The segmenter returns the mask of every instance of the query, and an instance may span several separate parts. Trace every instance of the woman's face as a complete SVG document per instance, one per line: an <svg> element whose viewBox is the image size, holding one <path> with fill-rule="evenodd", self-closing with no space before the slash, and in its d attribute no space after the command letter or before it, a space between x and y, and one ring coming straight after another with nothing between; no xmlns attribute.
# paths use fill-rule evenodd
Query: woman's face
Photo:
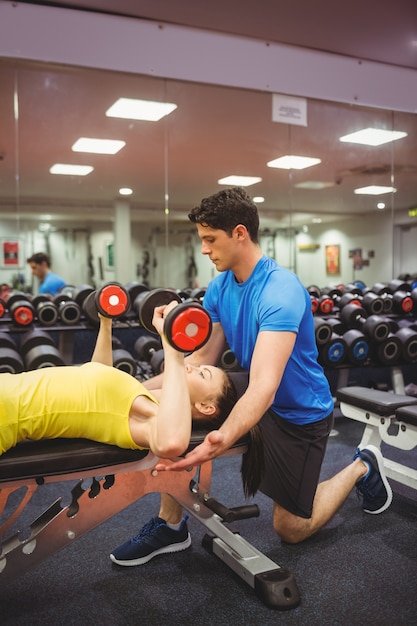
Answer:
<svg viewBox="0 0 417 626"><path fill-rule="evenodd" d="M216 367L209 365L194 366L189 364L185 364L186 378L190 396L191 403L202 402L209 400L212 400L218 396L223 386L225 373L222 370Z"/></svg>

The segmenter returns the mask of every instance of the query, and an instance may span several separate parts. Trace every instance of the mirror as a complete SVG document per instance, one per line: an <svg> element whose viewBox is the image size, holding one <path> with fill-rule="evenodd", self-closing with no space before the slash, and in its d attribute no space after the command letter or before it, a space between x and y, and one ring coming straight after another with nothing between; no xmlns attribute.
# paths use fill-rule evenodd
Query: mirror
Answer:
<svg viewBox="0 0 417 626"><path fill-rule="evenodd" d="M23 281L26 287L36 289L25 262L28 255L37 250L50 251L55 270L73 284L90 283L99 284L119 277L113 253L117 202L128 203L130 218L130 280L146 280L153 286L206 285L214 273L209 261L200 255L198 240L187 218L188 211L203 198L221 189L218 180L231 175L258 176L263 180L247 188L251 196L265 198L258 202L262 233L261 244L264 252L298 273L303 283L322 285L362 279L365 283L387 280L402 272L417 272L415 220L407 212L417 206L417 116L409 114L309 99L305 100L306 124L273 122L271 93L107 71L14 60L0 61L0 116L4 123L0 149L0 214L1 236L0 282ZM175 103L178 108L156 123L106 117L106 111L120 96ZM339 141L342 136L368 127L404 131L408 136L378 147ZM110 138L126 142L117 154L109 155L73 152L71 147L79 137ZM287 154L315 157L322 161L306 169L275 169L266 164ZM49 170L54 163L89 165L95 169L86 176L53 175ZM394 187L397 191L378 196L356 194L354 190L371 185ZM326 248L339 245L337 265L329 267ZM8 262L7 251L13 256L13 245L18 244L18 263ZM120 197L120 187L132 188L132 196ZM353 263L353 251L361 260ZM376 208L379 201L386 205L383 209Z"/></svg>

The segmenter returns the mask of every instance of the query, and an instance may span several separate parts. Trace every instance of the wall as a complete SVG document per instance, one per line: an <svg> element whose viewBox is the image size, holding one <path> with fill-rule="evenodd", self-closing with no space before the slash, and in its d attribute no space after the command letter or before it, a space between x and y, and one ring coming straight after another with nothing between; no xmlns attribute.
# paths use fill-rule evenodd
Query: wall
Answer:
<svg viewBox="0 0 417 626"><path fill-rule="evenodd" d="M396 227L398 252L393 262L392 220L389 214L381 213L378 220L370 217L346 220L331 224L310 226L308 233L299 232L293 239L290 231L264 232L260 239L260 244L264 253L275 258L283 266L295 271L305 285L315 284L321 287L360 280L369 285L379 282L387 282L402 272L417 273L417 227ZM23 220L19 223L21 264L19 268L6 269L0 266L0 283L11 283L18 273L23 274L26 286L36 292L37 286L26 263L26 258L35 251L48 250L52 258L54 271L61 275L71 284L78 285L88 283L98 287L106 282L117 279L117 269L109 265L107 255L108 245L113 242L113 223L98 223L73 225L64 222L49 233L40 232L32 222ZM183 289L187 287L205 287L217 272L209 259L201 254L201 245L193 226L169 224L167 233L163 227L133 223L132 227L131 256L131 281L147 282L153 287L159 286ZM326 245L340 245L340 272L334 275L326 273ZM373 258L369 258L369 265L355 270L348 251L360 248L366 261L371 250L374 254ZM15 223L0 220L1 239L16 238ZM318 246L315 250L304 250L310 244Z"/></svg>

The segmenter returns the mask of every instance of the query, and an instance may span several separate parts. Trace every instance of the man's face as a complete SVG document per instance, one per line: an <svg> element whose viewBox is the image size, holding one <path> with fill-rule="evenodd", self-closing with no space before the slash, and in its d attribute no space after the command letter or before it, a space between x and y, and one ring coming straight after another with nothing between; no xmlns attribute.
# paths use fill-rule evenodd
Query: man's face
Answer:
<svg viewBox="0 0 417 626"><path fill-rule="evenodd" d="M32 272L33 275L40 280L43 280L47 272L47 267L45 263L38 264L31 261L30 265Z"/></svg>
<svg viewBox="0 0 417 626"><path fill-rule="evenodd" d="M225 271L233 267L235 256L237 249L234 234L230 237L224 230L218 229L214 229L208 226L204 226L197 223L196 225L198 234L201 240L202 246L202 254L208 256L219 272Z"/></svg>

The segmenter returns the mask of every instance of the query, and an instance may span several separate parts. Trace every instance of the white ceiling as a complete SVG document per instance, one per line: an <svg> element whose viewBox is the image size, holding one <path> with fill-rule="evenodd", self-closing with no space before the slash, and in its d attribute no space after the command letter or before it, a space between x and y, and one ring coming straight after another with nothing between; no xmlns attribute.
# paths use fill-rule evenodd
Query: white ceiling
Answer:
<svg viewBox="0 0 417 626"><path fill-rule="evenodd" d="M121 186L133 187L133 220L164 220L165 194L168 190L170 215L185 220L187 211L202 198L218 190L217 179L232 173L259 175L263 182L248 188L249 193L266 197L259 209L266 225L307 222L317 216L330 220L376 212L374 197L353 195L354 187L395 182L396 194L383 197L389 207L401 212L417 205L417 115L315 100L308 101L308 126L289 126L271 121L271 93L143 76L5 60L0 63L0 119L8 121L0 137L0 151L5 157L0 163L0 212L12 214L17 205L21 215L49 213L83 220L109 218L116 191ZM289 2L213 0L209 3L181 0L94 0L78 2L31 3L95 10L247 36L410 68L417 69L417 4L415 0L351 2L343 8L333 0L305 0ZM126 140L126 147L115 156L77 155L78 162L91 163L96 170L84 179L49 175L50 164L75 159L69 148L79 136L109 137ZM163 122L153 124L108 119L103 112L121 95L172 101L179 107ZM360 128L374 126L405 130L409 136L388 147L372 148L340 143L339 137ZM265 163L287 152L319 157L323 163L308 170L290 172L268 168ZM324 181L332 185L318 192L296 188L297 182ZM19 122L13 113L14 92L19 92Z"/></svg>

